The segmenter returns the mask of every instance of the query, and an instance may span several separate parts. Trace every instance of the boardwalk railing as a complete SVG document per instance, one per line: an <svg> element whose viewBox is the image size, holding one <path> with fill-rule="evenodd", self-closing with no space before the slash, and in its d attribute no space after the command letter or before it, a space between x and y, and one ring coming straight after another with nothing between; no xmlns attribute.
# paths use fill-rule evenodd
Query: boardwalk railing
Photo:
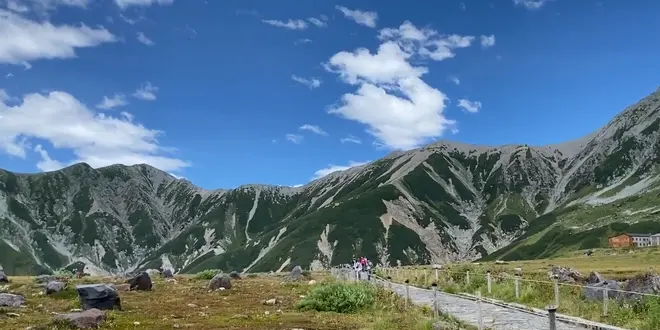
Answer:
<svg viewBox="0 0 660 330"><path fill-rule="evenodd" d="M382 268L377 271L380 275L399 283L409 282L416 286L429 288L435 283L441 290L462 293L457 291L471 292L471 289L481 288L485 297L500 299L506 302L527 304L533 300L537 303L544 300L548 305L552 305L560 312L574 314L574 304L570 302L581 301L588 301L593 307L597 304L601 305L601 318L607 318L613 308L619 308L646 301L653 300L660 304L660 295L647 292L639 292L621 289L619 281L605 281L595 284L584 285L575 283L561 283L557 277L545 280L526 278L520 274L510 275L502 273L498 274L489 272L481 273L466 271L459 272L448 269L412 268L396 267L398 268Z"/></svg>
<svg viewBox="0 0 660 330"><path fill-rule="evenodd" d="M545 329L556 330L566 330L585 329L582 323L575 323L564 320L558 324L555 312L557 307L549 306L546 313L533 313L512 308L498 306L486 301L482 301L479 291L475 301L467 298L438 291L436 285L431 285L430 289L425 289L413 286L407 280L402 284L392 282L391 278L385 278L375 275L370 276L346 268L333 268L330 273L339 280L352 282L363 280L390 290L403 297L406 305L415 303L429 305L432 310L434 319L442 312L458 318L463 321L477 326L480 330L485 329L484 324L490 321L493 329L527 329L541 330ZM613 327L591 327L595 329L618 329ZM561 325L557 329L557 324Z"/></svg>

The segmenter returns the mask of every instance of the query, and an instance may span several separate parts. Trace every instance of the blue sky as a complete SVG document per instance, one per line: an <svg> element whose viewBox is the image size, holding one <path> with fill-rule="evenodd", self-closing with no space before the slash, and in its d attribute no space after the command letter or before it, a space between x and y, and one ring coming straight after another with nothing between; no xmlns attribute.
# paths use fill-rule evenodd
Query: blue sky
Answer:
<svg viewBox="0 0 660 330"><path fill-rule="evenodd" d="M395 149L406 149L440 139L492 145L511 143L550 144L581 137L606 124L616 113L658 88L660 23L655 16L660 10L660 1L579 0L483 0L409 1L189 0L0 0L0 115L0 168L23 172L53 170L82 160L96 167L116 163L148 163L207 188L229 188L248 183L300 185L332 168L378 159Z"/></svg>

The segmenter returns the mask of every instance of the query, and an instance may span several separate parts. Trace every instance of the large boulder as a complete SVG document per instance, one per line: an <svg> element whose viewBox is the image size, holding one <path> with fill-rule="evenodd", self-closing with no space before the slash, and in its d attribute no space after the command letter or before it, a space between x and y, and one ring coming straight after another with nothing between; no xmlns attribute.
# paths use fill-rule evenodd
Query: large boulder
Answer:
<svg viewBox="0 0 660 330"><path fill-rule="evenodd" d="M585 299L591 301L602 301L604 294L604 289L607 288L608 290L607 295L609 299L617 299L620 295L621 286L620 283L614 280L606 280L601 282L590 284L584 287L583 292Z"/></svg>
<svg viewBox="0 0 660 330"><path fill-rule="evenodd" d="M173 273L171 269L164 269L161 273L162 277L167 279L174 278Z"/></svg>
<svg viewBox="0 0 660 330"><path fill-rule="evenodd" d="M625 291L652 294L660 294L660 275L649 273L637 275L628 280L625 286ZM639 298L640 300L643 296L632 293L625 293L624 297L628 299Z"/></svg>
<svg viewBox="0 0 660 330"><path fill-rule="evenodd" d="M7 293L0 293L0 307L18 307L22 306L25 302L25 297L24 297L20 295Z"/></svg>
<svg viewBox="0 0 660 330"><path fill-rule="evenodd" d="M104 310L117 309L121 310L121 302L118 294L116 290L108 285L104 284L91 284L89 285L77 285L76 289L80 299L81 306L83 310L96 309Z"/></svg>
<svg viewBox="0 0 660 330"><path fill-rule="evenodd" d="M44 288L44 292L47 296L48 295L59 292L65 289L67 284L59 281L50 281L52 282L48 282Z"/></svg>
<svg viewBox="0 0 660 330"><path fill-rule="evenodd" d="M105 319L105 312L101 310L97 309L90 309L85 311L72 313L62 314L57 315L54 317L54 321L59 324L64 323L68 326L73 328L84 329L94 329L99 328Z"/></svg>
<svg viewBox="0 0 660 330"><path fill-rule="evenodd" d="M150 277L148 273L146 272L142 272L142 273L128 280L127 281L126 283L130 284L130 290L147 291L152 289L152 282Z"/></svg>
<svg viewBox="0 0 660 330"><path fill-rule="evenodd" d="M231 289L232 285L231 282L231 278L227 275L220 273L214 276L210 281L208 287L209 290L214 290L212 291L219 290L220 288L227 289Z"/></svg>
<svg viewBox="0 0 660 330"><path fill-rule="evenodd" d="M9 280L5 273L1 270L0 271L0 283L9 283Z"/></svg>
<svg viewBox="0 0 660 330"><path fill-rule="evenodd" d="M233 272L230 272L229 276L233 279L241 279L241 277L240 273L236 271L231 271Z"/></svg>
<svg viewBox="0 0 660 330"><path fill-rule="evenodd" d="M302 279L303 271L301 267L297 265L291 270L290 275L290 280L295 281Z"/></svg>
<svg viewBox="0 0 660 330"><path fill-rule="evenodd" d="M582 277L581 273L576 270L569 267L553 266L552 267L548 274L551 279L556 277L559 282L568 283L575 283L581 281Z"/></svg>

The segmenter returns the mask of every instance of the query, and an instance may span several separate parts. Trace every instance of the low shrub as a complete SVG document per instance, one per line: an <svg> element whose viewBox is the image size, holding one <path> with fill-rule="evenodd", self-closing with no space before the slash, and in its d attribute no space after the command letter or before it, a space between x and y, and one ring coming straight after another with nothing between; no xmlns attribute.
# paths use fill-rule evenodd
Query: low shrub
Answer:
<svg viewBox="0 0 660 330"><path fill-rule="evenodd" d="M299 310L306 311L313 310L323 312L350 313L354 313L374 306L376 295L376 289L368 284L356 283L346 284L348 283L331 283L318 286L312 289L307 296L300 301L296 306Z"/></svg>
<svg viewBox="0 0 660 330"><path fill-rule="evenodd" d="M216 275L221 272L221 270L215 269L209 269L198 272L195 276L195 279L200 280L209 280L213 278Z"/></svg>

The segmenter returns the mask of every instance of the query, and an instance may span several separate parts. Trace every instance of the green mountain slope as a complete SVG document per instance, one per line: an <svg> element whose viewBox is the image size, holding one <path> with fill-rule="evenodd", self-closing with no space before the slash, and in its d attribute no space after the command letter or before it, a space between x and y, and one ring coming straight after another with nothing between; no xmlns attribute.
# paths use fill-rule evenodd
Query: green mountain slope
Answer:
<svg viewBox="0 0 660 330"><path fill-rule="evenodd" d="M49 272L81 261L91 273L120 273L164 265L184 273L210 268L262 271L286 269L294 265L321 267L346 262L357 253L386 264L432 263L485 258L528 258L553 255L564 250L603 245L607 234L622 230L653 231L658 221L660 194L657 166L660 155L660 90L624 111L601 130L582 139L563 144L538 147L515 145L492 147L440 142L410 151L397 152L372 163L329 175L299 188L247 184L234 190L204 190L147 165L124 166L118 165L95 169L81 163L52 173L20 174L0 170L0 263L8 274Z"/></svg>

